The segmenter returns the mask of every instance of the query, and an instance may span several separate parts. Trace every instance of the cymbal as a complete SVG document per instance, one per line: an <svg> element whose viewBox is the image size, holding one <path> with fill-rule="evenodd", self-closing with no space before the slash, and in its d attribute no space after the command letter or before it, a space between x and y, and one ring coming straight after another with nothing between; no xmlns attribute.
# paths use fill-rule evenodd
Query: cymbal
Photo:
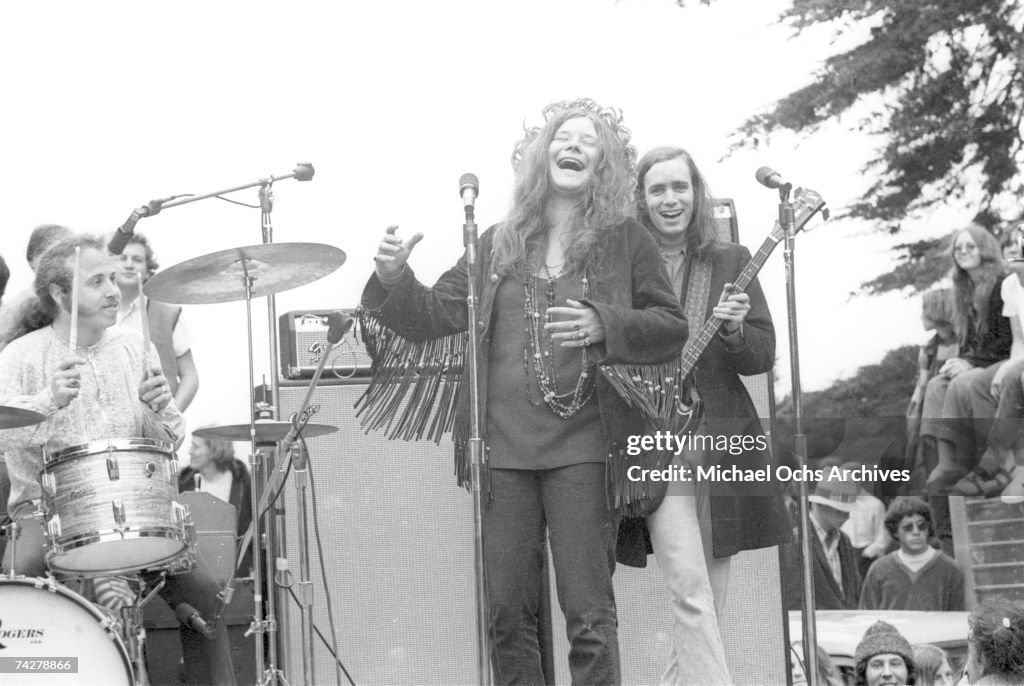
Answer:
<svg viewBox="0 0 1024 686"><path fill-rule="evenodd" d="M192 432L194 436L232 441L250 441L250 424L246 424L228 425L201 428ZM283 440L292 427L291 422L275 421L264 421L256 421L256 442L261 443L275 443ZM310 438L324 435L338 431L336 427L328 425L308 423L303 429L302 434L305 438Z"/></svg>
<svg viewBox="0 0 1024 686"><path fill-rule="evenodd" d="M0 406L0 429L8 429L24 427L40 423L45 419L44 415L37 412L25 409L7 406Z"/></svg>
<svg viewBox="0 0 1024 686"><path fill-rule="evenodd" d="M252 278L251 297L256 298L277 293L311 283L336 270L345 262L346 256L342 250L330 245L315 243L272 243L230 249L197 257L175 265L154 275L146 283L142 291L151 299L173 304L211 304L242 300L246 297L245 274Z"/></svg>

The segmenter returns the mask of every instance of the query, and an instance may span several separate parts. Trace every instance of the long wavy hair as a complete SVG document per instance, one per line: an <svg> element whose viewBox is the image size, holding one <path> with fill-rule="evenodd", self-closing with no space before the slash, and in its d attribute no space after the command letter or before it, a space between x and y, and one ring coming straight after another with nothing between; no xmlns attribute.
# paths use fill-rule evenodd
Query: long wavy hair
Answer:
<svg viewBox="0 0 1024 686"><path fill-rule="evenodd" d="M988 329L988 305L993 288L998 287L1006 272L998 240L988 231L980 226L973 224L953 233L950 243L950 258L952 262L951 276L953 283L954 300L953 305L953 324L963 347L973 332L976 340L984 336ZM968 233L978 247L981 264L974 277L959 266L955 258L956 238L963 232Z"/></svg>
<svg viewBox="0 0 1024 686"><path fill-rule="evenodd" d="M997 604L992 601L987 601L974 608L968 618L969 632L968 638L980 655L985 674L1004 679L1009 683L1019 683L1024 677L1024 608L1009 602L1002 602Z"/></svg>
<svg viewBox="0 0 1024 686"><path fill-rule="evenodd" d="M497 229L494 241L494 263L496 271L502 274L530 270L546 229L544 211L550 188L548 149L558 129L570 118L585 117L594 124L602 154L584 194L584 198L571 218L571 242L566 248L566 270L579 275L598 264L605 235L617 229L623 219L632 215L632 192L635 176L635 150L629 145L630 132L623 126L621 112L614 108L601 106L588 98L551 104L543 109L544 125L525 128L525 136L515 144L512 157L515 179L511 208L506 218Z"/></svg>
<svg viewBox="0 0 1024 686"><path fill-rule="evenodd" d="M686 249L691 254L700 255L709 248L719 243L719 238L714 226L712 196L706 180L690 154L682 148L667 146L651 149L641 157L637 169L637 183L635 189L635 200L638 217L645 227L657 238L658 233L648 211L645 195L645 177L654 165L676 159L683 159L690 170L693 193L693 207L690 222L686 229Z"/></svg>
<svg viewBox="0 0 1024 686"><path fill-rule="evenodd" d="M83 234L73 236L60 240L45 251L39 261L34 282L36 298L33 307L28 313L23 324L26 333L52 324L60 310L60 306L53 298L50 292L50 284L57 284L70 298L73 267L71 260L76 248L97 250L106 253L106 245L96 236Z"/></svg>
<svg viewBox="0 0 1024 686"><path fill-rule="evenodd" d="M914 663L922 686L932 686L939 681L939 673L944 662L949 664L949 657L945 650L935 645L929 644L917 644L912 647Z"/></svg>

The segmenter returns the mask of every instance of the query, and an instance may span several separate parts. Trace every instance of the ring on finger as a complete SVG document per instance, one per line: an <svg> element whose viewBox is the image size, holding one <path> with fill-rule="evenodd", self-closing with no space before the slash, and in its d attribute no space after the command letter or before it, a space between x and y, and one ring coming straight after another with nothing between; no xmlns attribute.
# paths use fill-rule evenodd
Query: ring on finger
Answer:
<svg viewBox="0 0 1024 686"><path fill-rule="evenodd" d="M591 341L589 336L585 336L583 340L583 345L584 347L588 347L591 345Z"/></svg>

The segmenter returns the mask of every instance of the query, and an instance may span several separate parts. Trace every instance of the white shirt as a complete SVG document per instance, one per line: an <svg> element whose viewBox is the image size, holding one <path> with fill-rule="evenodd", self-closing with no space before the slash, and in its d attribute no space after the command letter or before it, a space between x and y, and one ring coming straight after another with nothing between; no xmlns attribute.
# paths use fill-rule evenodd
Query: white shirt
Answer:
<svg viewBox="0 0 1024 686"><path fill-rule="evenodd" d="M172 344L175 357L181 357L191 350L191 337L182 311L175 324L172 334ZM119 311L117 325L133 328L140 332L142 331L141 312L139 306L140 299L136 298L130 305L126 312Z"/></svg>

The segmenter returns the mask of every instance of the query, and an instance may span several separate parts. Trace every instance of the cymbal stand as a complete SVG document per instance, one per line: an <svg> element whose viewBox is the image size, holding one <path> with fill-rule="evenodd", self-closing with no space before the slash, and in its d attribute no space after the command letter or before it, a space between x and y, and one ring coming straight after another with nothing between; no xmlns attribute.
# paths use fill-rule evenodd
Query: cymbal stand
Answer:
<svg viewBox="0 0 1024 686"><path fill-rule="evenodd" d="M265 562L267 578L276 580L268 587L267 604L267 616L276 623L288 626L288 605L285 601L283 587L277 579L275 573L280 570L287 574L286 539L286 530L283 510L276 505L269 513L265 539L267 553ZM275 419L279 405L278 360L279 355L278 346L276 303L275 294L267 295L269 359L271 374L271 394L270 419ZM271 244L273 240L273 228L271 218L273 207L273 191L274 176L264 180L258 191L261 210L261 237L263 244ZM285 667L283 660L285 652L283 643L278 640L271 640L268 647L270 666L275 673L283 673ZM273 471L281 461L281 454L274 450L264 457L266 470L262 475L265 488L269 482ZM255 396L252 397L255 409ZM284 638L278 633L279 640Z"/></svg>
<svg viewBox="0 0 1024 686"><path fill-rule="evenodd" d="M310 577L308 542L306 495L308 469L308 456L305 443L300 434L298 440L293 443L290 455L296 488L296 509L299 561L299 580L297 584L301 619L301 643L303 651L303 684L310 685L315 684L313 665L313 638L314 634L313 615L312 581Z"/></svg>
<svg viewBox="0 0 1024 686"><path fill-rule="evenodd" d="M277 628L272 618L265 621L263 615L263 563L261 549L261 529L259 512L254 512L252 519L253 544L252 549L253 571L253 619L245 636L255 635L255 664L257 676L257 684L271 684L277 679L276 664L272 663L270 669L266 669L263 643L264 633L269 631L272 644L276 637ZM247 332L250 409L250 484L253 494L259 493L259 484L257 475L259 454L257 449L256 428L253 336L252 313L252 288L254 279L249 274L247 260L243 259L241 263L245 293Z"/></svg>

